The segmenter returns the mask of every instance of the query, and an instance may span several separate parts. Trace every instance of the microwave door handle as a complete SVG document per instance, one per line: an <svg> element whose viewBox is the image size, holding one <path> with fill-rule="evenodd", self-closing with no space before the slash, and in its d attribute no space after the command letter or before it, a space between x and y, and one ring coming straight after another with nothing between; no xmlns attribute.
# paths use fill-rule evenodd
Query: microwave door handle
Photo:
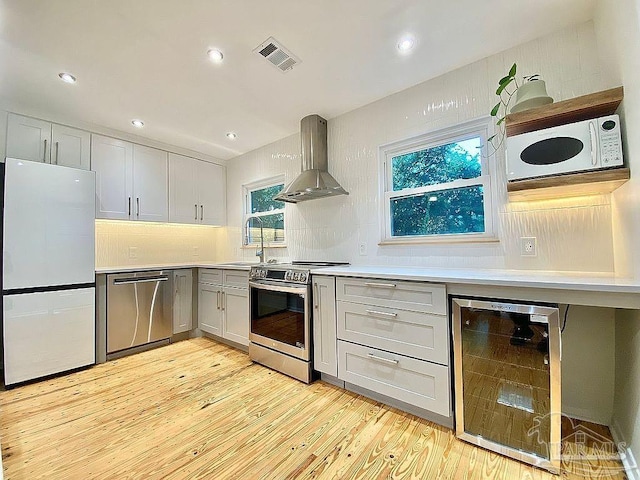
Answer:
<svg viewBox="0 0 640 480"><path fill-rule="evenodd" d="M589 129L591 148L591 162L593 166L597 166L597 147L598 149L596 131L595 127L594 122L590 121L589 124Z"/></svg>

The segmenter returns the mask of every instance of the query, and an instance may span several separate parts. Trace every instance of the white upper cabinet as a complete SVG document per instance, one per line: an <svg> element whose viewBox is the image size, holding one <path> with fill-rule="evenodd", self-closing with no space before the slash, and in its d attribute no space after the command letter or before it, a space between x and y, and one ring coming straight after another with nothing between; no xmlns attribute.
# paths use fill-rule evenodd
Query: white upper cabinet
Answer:
<svg viewBox="0 0 640 480"><path fill-rule="evenodd" d="M51 123L40 120L21 116L10 113L8 116L6 156L12 158L40 162L47 162L51 144Z"/></svg>
<svg viewBox="0 0 640 480"><path fill-rule="evenodd" d="M133 184L133 147L131 143L107 137L92 134L91 149L91 165L96 174L96 218L128 220L132 218Z"/></svg>
<svg viewBox="0 0 640 480"><path fill-rule="evenodd" d="M226 186L225 167L176 154L169 154L169 221L177 223L217 225L224 225L226 218L225 210L226 198Z"/></svg>
<svg viewBox="0 0 640 480"><path fill-rule="evenodd" d="M198 161L198 174L197 181L200 203L200 223L210 225L224 225L226 222L226 176L224 167L214 164L206 162Z"/></svg>
<svg viewBox="0 0 640 480"><path fill-rule="evenodd" d="M200 223L199 218L199 203L196 179L197 161L191 158L185 156L169 153L169 221L176 223L193 224Z"/></svg>
<svg viewBox="0 0 640 480"><path fill-rule="evenodd" d="M90 170L90 133L80 130L44 121L10 113L8 117L6 157L60 165Z"/></svg>
<svg viewBox="0 0 640 480"><path fill-rule="evenodd" d="M133 191L135 198L135 220L168 222L168 165L167 152L140 145L133 145Z"/></svg>
<svg viewBox="0 0 640 480"><path fill-rule="evenodd" d="M166 152L99 135L92 135L92 168L96 173L96 191L97 199L96 218L166 222L168 218L167 173L167 156Z"/></svg>
<svg viewBox="0 0 640 480"><path fill-rule="evenodd" d="M51 152L50 157L53 164L88 170L90 170L90 142L91 134L88 132L56 124L52 124L51 131L52 135Z"/></svg>

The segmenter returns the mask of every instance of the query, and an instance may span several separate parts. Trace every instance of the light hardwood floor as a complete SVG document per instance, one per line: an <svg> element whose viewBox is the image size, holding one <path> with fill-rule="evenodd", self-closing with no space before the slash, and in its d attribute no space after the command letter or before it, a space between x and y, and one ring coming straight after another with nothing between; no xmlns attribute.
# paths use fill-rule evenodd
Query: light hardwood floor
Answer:
<svg viewBox="0 0 640 480"><path fill-rule="evenodd" d="M250 362L245 353L204 338L184 341L65 376L0 392L0 428L5 479L117 479L134 478L157 479L434 479L438 478L499 479L553 479L559 477L456 440L453 431L322 382L307 385ZM618 463L568 462L562 474L562 478L625 478Z"/></svg>

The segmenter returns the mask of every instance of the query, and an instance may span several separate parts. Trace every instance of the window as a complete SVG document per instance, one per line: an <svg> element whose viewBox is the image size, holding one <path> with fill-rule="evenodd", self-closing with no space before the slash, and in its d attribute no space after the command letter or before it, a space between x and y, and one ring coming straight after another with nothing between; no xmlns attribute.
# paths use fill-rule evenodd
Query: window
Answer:
<svg viewBox="0 0 640 480"><path fill-rule="evenodd" d="M284 218L285 202L273 200L274 196L284 188L284 176L268 179L244 185L244 218L243 227L244 232L243 245L260 245L260 231L261 223L264 236L264 243L272 245L277 244L284 244L285 239Z"/></svg>
<svg viewBox="0 0 640 480"><path fill-rule="evenodd" d="M414 243L434 241L456 241L493 239L493 219L491 183L486 147L490 124L488 120L473 122L380 147L381 171L383 182L383 201L382 243Z"/></svg>

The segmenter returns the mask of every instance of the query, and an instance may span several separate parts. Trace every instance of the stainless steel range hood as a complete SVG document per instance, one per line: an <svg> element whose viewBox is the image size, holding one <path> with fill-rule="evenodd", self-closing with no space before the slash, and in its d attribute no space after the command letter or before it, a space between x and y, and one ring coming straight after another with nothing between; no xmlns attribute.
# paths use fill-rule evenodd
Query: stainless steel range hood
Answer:
<svg viewBox="0 0 640 480"><path fill-rule="evenodd" d="M327 137L327 123L325 119L317 115L308 115L301 120L301 137L302 173L281 191L273 199L293 203L331 196L348 194L328 172Z"/></svg>

